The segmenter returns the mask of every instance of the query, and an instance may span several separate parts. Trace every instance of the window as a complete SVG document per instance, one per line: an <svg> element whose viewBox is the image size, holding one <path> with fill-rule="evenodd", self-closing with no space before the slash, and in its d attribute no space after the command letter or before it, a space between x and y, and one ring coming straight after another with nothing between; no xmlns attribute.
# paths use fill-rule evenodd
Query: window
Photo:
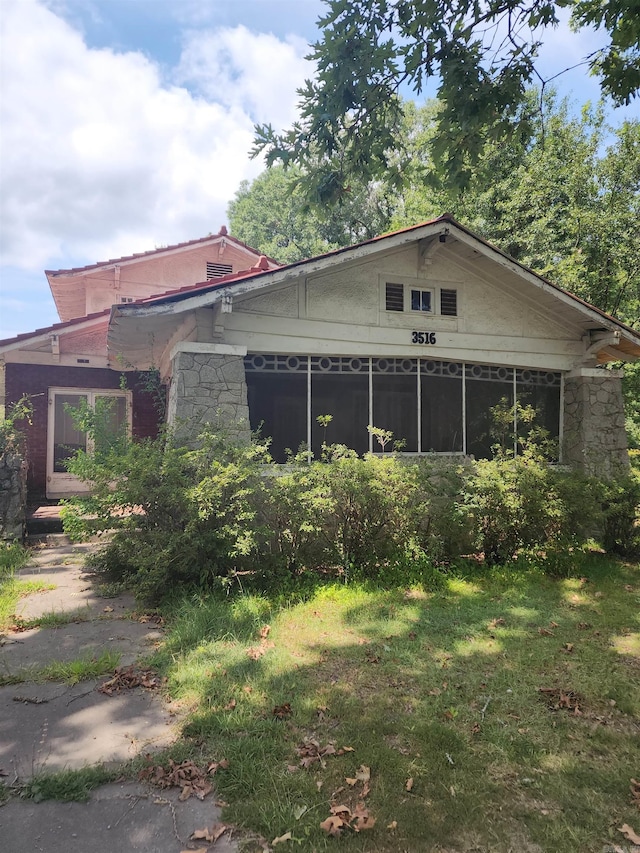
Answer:
<svg viewBox="0 0 640 853"><path fill-rule="evenodd" d="M444 289L443 287L440 291L440 313L444 316L457 316L457 290L453 289Z"/></svg>
<svg viewBox="0 0 640 853"><path fill-rule="evenodd" d="M430 312L432 311L432 292L429 290L425 290L411 289L411 311Z"/></svg>
<svg viewBox="0 0 640 853"><path fill-rule="evenodd" d="M127 304L135 302L135 298L134 297L126 296L119 296L117 301L121 304Z"/></svg>
<svg viewBox="0 0 640 853"><path fill-rule="evenodd" d="M440 316L456 317L458 315L457 290L449 288L429 288L417 287L410 284L397 282L385 282L384 306L386 311L391 312L405 312L405 311L435 314L439 311ZM440 297L436 302L436 294Z"/></svg>
<svg viewBox="0 0 640 853"><path fill-rule="evenodd" d="M510 412L515 399L519 406L534 406L537 425L544 426L553 440L559 438L560 412L560 373L416 358L386 358L252 354L245 358L251 428L255 430L262 425L262 435L272 437L271 453L276 462L286 462L287 451L309 446L317 459L323 442L345 444L360 453L380 450L366 428L370 425L392 431L395 439L405 441L403 451L409 453L449 453L473 455L477 458L490 458L493 444L512 440L513 434L522 435L524 429L517 421L517 412ZM504 411L500 427L505 435L498 434L491 409L496 407ZM326 430L316 422L320 415L333 416Z"/></svg>
<svg viewBox="0 0 640 853"><path fill-rule="evenodd" d="M233 272L232 265L230 264L207 262L206 267L206 280L210 280L223 277Z"/></svg>

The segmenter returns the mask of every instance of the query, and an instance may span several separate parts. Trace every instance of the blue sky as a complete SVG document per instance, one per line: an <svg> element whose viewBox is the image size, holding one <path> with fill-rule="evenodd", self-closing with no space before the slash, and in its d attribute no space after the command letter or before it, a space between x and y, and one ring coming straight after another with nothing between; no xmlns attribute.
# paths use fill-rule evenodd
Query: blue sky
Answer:
<svg viewBox="0 0 640 853"><path fill-rule="evenodd" d="M206 235L226 223L226 209L241 180L254 178L263 167L248 157L254 123L267 121L286 128L296 117L296 90L314 71L304 57L318 33L315 23L325 8L320 0L3 0L0 4L0 252L0 339L58 321L43 270L69 268ZM597 36L572 36L565 25L547 36L540 66L547 77L578 61L598 45ZM600 95L597 84L581 69L558 79L558 89L578 107ZM640 115L638 101L610 115L614 123Z"/></svg>

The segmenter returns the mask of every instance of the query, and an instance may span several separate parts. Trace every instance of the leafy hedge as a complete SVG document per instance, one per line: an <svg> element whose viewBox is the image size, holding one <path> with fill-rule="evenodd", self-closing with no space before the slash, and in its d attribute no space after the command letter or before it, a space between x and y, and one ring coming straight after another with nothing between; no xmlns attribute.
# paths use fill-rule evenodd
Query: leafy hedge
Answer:
<svg viewBox="0 0 640 853"><path fill-rule="evenodd" d="M115 530L104 549L95 556L94 565L114 579L132 584L140 598L156 602L177 586L202 588L242 581L244 571L273 584L311 570L328 570L352 577L393 581L394 577L437 584L438 570L466 554L482 554L487 564L506 563L526 551L553 575L571 573L571 552L596 535L610 552L627 553L637 546L640 479L635 473L605 484L549 465L533 446L515 458L500 451L492 461L456 463L422 458L410 461L393 453L360 457L343 445L325 447L322 460L308 462L305 455L292 458L287 466L271 466L266 442L238 445L220 432L204 431L197 450L174 447L166 438L110 447L93 457L81 452L71 463L71 471L92 486L92 497L72 499L62 511L66 530L77 538L101 530Z"/></svg>

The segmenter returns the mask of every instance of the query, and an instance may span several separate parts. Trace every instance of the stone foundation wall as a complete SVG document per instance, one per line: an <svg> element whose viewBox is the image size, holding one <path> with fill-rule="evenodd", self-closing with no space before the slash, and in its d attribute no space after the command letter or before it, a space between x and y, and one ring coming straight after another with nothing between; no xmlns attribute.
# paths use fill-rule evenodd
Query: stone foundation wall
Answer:
<svg viewBox="0 0 640 853"><path fill-rule="evenodd" d="M625 419L620 372L591 369L584 369L568 375L565 380L564 409L563 461L588 475L610 478L627 472L629 467L628 449L625 428Z"/></svg>
<svg viewBox="0 0 640 853"><path fill-rule="evenodd" d="M26 530L27 474L27 463L21 453L13 449L7 449L0 457L0 539L23 541Z"/></svg>
<svg viewBox="0 0 640 853"><path fill-rule="evenodd" d="M172 377L168 407L168 423L173 427L175 440L180 444L193 445L204 426L209 424L223 428L231 435L242 441L250 441L249 414L243 356L224 352L201 352L179 351L172 360Z"/></svg>

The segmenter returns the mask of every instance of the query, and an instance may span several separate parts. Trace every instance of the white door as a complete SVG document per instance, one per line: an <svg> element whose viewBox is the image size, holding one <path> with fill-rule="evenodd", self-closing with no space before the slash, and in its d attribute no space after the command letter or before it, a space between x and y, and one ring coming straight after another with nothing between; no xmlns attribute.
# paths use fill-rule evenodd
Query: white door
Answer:
<svg viewBox="0 0 640 853"><path fill-rule="evenodd" d="M47 445L47 481L46 496L53 499L88 492L87 486L67 471L66 461L79 450L93 452L95 443L105 449L110 441L121 434L122 427L125 423L130 433L131 419L130 392L101 390L58 388L50 388ZM89 439L86 433L78 428L69 409L76 409L84 404L95 410L96 406L104 413L97 430L95 442Z"/></svg>

